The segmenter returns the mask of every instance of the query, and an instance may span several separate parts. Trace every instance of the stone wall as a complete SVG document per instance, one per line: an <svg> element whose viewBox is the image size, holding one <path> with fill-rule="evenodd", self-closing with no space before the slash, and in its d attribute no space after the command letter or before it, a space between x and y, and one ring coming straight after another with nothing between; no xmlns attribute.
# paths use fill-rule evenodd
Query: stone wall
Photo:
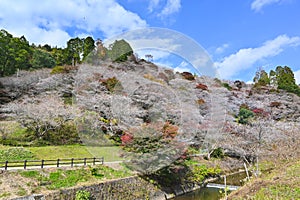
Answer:
<svg viewBox="0 0 300 200"><path fill-rule="evenodd" d="M67 200L74 200L76 196L76 192L80 190L87 191L91 193L92 199L99 200L103 199L108 200L116 200L120 199L124 200L145 199L165 199L165 194L154 186L141 178L136 176L131 177L104 182L87 186L83 186L59 190L48 194L42 195L34 195L18 198L13 199L16 200L32 200L37 199L44 200L56 200L60 199Z"/></svg>
<svg viewBox="0 0 300 200"><path fill-rule="evenodd" d="M12 199L15 200L57 200L61 199L66 200L74 200L76 196L76 192L80 190L88 191L91 195L93 200L140 200L144 199L159 200L164 200L169 199L174 197L197 189L201 187L201 186L195 184L191 184L179 186L172 188L167 192L161 190L152 184L141 178L141 177L136 176L104 182L87 186L83 186L59 190L48 194L37 194L29 196Z"/></svg>

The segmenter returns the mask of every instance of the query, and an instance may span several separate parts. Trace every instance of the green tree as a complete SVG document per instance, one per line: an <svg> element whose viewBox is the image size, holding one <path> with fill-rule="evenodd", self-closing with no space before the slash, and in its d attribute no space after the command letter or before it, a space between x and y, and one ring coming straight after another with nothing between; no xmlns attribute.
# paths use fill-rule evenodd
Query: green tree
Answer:
<svg viewBox="0 0 300 200"><path fill-rule="evenodd" d="M31 61L32 68L35 69L46 67L49 68L53 68L56 64L55 60L50 53L47 52L42 50L36 49L33 53Z"/></svg>
<svg viewBox="0 0 300 200"><path fill-rule="evenodd" d="M60 66L68 64L70 64L68 65L72 64L72 58L67 48L63 49L64 48L60 48L54 47L56 48L52 48L51 54L54 59L55 59L56 63L56 65Z"/></svg>
<svg viewBox="0 0 300 200"><path fill-rule="evenodd" d="M278 66L276 68L276 77L279 90L280 89L287 89L296 85L294 75L292 70L287 66L284 67Z"/></svg>
<svg viewBox="0 0 300 200"><path fill-rule="evenodd" d="M93 38L89 36L85 38L84 41L83 56L83 60L85 60L85 59L95 48L95 42Z"/></svg>
<svg viewBox="0 0 300 200"><path fill-rule="evenodd" d="M254 77L253 81L255 84L255 86L266 86L270 84L270 80L268 74L265 70L259 69L256 73L255 77Z"/></svg>
<svg viewBox="0 0 300 200"><path fill-rule="evenodd" d="M31 54L32 50L30 47L28 42L24 36L20 37L21 38L14 37L6 31L2 29L1 31L0 29L0 58L1 56L0 63L0 76L4 76L13 74L19 69L29 69L30 65L29 61Z"/></svg>
<svg viewBox="0 0 300 200"><path fill-rule="evenodd" d="M111 58L112 61L122 62L127 60L127 56L129 56L133 54L133 50L128 42L127 42L123 39L121 40L117 40L112 44L110 45L107 54L108 52L108 57Z"/></svg>
<svg viewBox="0 0 300 200"><path fill-rule="evenodd" d="M292 93L298 94L296 95L300 96L300 87L297 85L295 80L293 71L287 66L283 67L279 66L277 66L276 71L276 79L278 87L278 89L282 89Z"/></svg>
<svg viewBox="0 0 300 200"><path fill-rule="evenodd" d="M83 53L84 43L84 41L78 37L70 39L67 43L67 60L66 60L68 64L72 64L73 66L79 63L81 63L81 57Z"/></svg>

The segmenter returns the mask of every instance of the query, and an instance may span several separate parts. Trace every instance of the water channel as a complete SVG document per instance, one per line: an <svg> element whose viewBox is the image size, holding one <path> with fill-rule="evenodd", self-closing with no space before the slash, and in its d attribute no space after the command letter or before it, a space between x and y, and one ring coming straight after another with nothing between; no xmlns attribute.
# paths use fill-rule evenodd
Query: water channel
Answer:
<svg viewBox="0 0 300 200"><path fill-rule="evenodd" d="M217 187L206 187L197 190L193 192L188 193L181 196L176 197L172 200L218 200L222 198L224 194L224 190ZM227 179L227 184L230 185L237 186L241 186L243 185L243 181L242 180L246 178L246 173L244 172L240 172L228 176L226 177ZM221 179L213 183L219 184L223 184L224 179Z"/></svg>

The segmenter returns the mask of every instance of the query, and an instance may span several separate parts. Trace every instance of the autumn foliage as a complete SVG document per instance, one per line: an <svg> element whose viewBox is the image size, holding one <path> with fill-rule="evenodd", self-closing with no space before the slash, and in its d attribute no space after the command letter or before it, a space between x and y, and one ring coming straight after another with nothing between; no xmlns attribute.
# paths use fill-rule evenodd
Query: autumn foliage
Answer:
<svg viewBox="0 0 300 200"><path fill-rule="evenodd" d="M133 139L133 136L129 133L124 133L121 137L122 145L125 145L131 143Z"/></svg>
<svg viewBox="0 0 300 200"><path fill-rule="evenodd" d="M199 83L199 85L198 83L196 87L197 89L208 90L208 86L204 84Z"/></svg>

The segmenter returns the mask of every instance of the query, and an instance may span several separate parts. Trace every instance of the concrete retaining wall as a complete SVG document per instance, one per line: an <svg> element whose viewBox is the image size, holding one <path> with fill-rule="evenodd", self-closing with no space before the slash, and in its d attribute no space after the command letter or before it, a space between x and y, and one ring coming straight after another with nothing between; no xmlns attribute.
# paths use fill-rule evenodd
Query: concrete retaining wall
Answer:
<svg viewBox="0 0 300 200"><path fill-rule="evenodd" d="M101 183L87 186L76 187L72 188L64 189L47 194L37 194L29 196L18 198L13 199L16 200L57 200L61 199L66 200L74 200L76 196L76 191L82 190L90 192L92 199L97 200L140 200L144 199L159 200L164 200L172 198L179 195L201 188L201 185L193 184L182 185L172 188L167 192L161 190L152 184L137 176L130 177L121 179L113 180Z"/></svg>

